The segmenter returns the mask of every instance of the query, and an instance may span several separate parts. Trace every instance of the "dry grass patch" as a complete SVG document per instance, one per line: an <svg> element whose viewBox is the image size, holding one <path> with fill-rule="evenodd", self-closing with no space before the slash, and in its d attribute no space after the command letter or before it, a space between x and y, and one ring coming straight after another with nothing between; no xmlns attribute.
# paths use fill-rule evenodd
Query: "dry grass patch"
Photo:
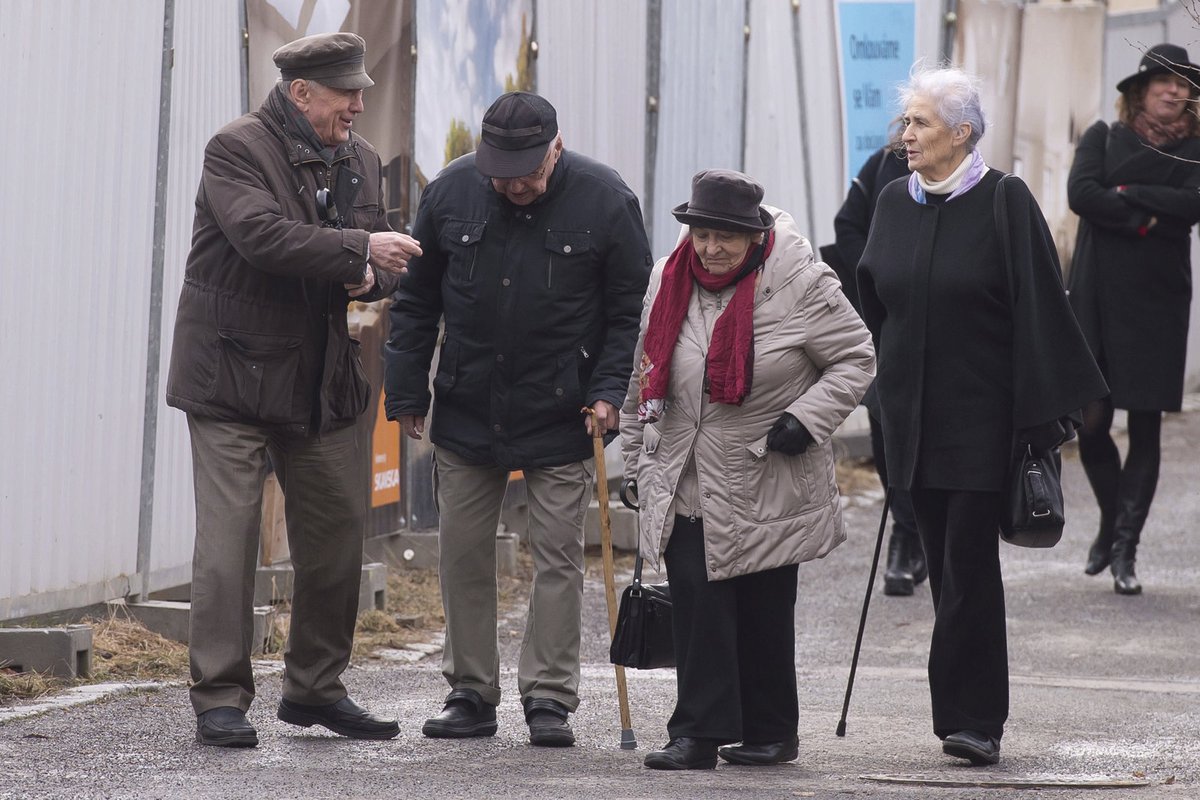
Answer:
<svg viewBox="0 0 1200 800"><path fill-rule="evenodd" d="M30 700L39 698L67 685L66 681L36 672L18 672L0 667L0 703L21 700Z"/></svg>
<svg viewBox="0 0 1200 800"><path fill-rule="evenodd" d="M149 630L136 620L114 612L108 618L99 620L89 618L82 621L93 626L93 644L92 677L86 682L135 681L170 681L186 679L189 673L188 645L165 638Z"/></svg>
<svg viewBox="0 0 1200 800"><path fill-rule="evenodd" d="M850 496L870 492L881 492L882 488L872 459L839 459L836 463L836 480L840 493L844 496Z"/></svg>

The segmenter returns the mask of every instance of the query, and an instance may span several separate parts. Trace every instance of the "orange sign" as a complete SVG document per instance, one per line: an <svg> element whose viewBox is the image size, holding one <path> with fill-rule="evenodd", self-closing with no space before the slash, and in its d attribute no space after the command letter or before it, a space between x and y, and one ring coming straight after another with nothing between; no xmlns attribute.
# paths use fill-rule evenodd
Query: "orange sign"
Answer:
<svg viewBox="0 0 1200 800"><path fill-rule="evenodd" d="M381 392L372 437L372 461L371 468L372 480L371 507L374 508L399 502L401 497L400 480L400 444L401 430L398 423L387 420L382 390Z"/></svg>

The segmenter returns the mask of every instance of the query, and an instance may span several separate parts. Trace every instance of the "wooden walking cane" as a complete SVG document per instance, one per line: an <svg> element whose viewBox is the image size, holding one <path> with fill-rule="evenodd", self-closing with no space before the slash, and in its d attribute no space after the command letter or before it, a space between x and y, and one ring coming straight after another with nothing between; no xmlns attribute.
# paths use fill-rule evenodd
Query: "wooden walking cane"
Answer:
<svg viewBox="0 0 1200 800"><path fill-rule="evenodd" d="M603 435L596 410L586 407L582 410L590 415L591 420L596 476L596 488L599 511L603 568L610 634L610 640L615 633L618 614L614 572L609 501ZM637 749L636 737L632 728L624 667L620 665L614 665L622 728L620 749Z"/></svg>
<svg viewBox="0 0 1200 800"><path fill-rule="evenodd" d="M847 714L868 611L881 550L882 543L892 496L892 488L888 487L885 492L884 504L876 543L854 649L841 717L836 729L836 736L845 737Z"/></svg>

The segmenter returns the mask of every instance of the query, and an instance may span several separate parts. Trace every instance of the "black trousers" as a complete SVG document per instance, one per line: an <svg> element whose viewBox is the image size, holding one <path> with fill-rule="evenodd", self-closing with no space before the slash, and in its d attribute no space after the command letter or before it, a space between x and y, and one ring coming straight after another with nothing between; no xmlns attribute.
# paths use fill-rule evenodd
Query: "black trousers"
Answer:
<svg viewBox="0 0 1200 800"><path fill-rule="evenodd" d="M797 594L798 566L791 565L719 581L707 580L702 520L676 516L665 557L673 604L673 634L677 665L677 704L668 724L668 736L712 739L722 742L770 743L784 741L796 735L799 717L795 665L794 611Z"/></svg>
<svg viewBox="0 0 1200 800"><path fill-rule="evenodd" d="M915 489L911 492L918 528L927 556L935 617L928 665L934 733L941 738L962 730L979 731L999 740L1010 708L1004 596L999 555L998 523L1003 501L1002 493L927 489Z"/></svg>

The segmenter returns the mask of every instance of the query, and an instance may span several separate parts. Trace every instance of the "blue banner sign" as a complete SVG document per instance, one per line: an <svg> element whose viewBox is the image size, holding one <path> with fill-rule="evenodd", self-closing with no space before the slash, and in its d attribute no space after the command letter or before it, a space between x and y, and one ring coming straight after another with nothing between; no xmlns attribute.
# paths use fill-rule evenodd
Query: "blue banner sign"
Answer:
<svg viewBox="0 0 1200 800"><path fill-rule="evenodd" d="M896 89L907 78L914 59L915 13L913 0L837 0L838 51L841 79L846 185L857 175L863 163L877 150L887 143L889 123L897 116Z"/></svg>

